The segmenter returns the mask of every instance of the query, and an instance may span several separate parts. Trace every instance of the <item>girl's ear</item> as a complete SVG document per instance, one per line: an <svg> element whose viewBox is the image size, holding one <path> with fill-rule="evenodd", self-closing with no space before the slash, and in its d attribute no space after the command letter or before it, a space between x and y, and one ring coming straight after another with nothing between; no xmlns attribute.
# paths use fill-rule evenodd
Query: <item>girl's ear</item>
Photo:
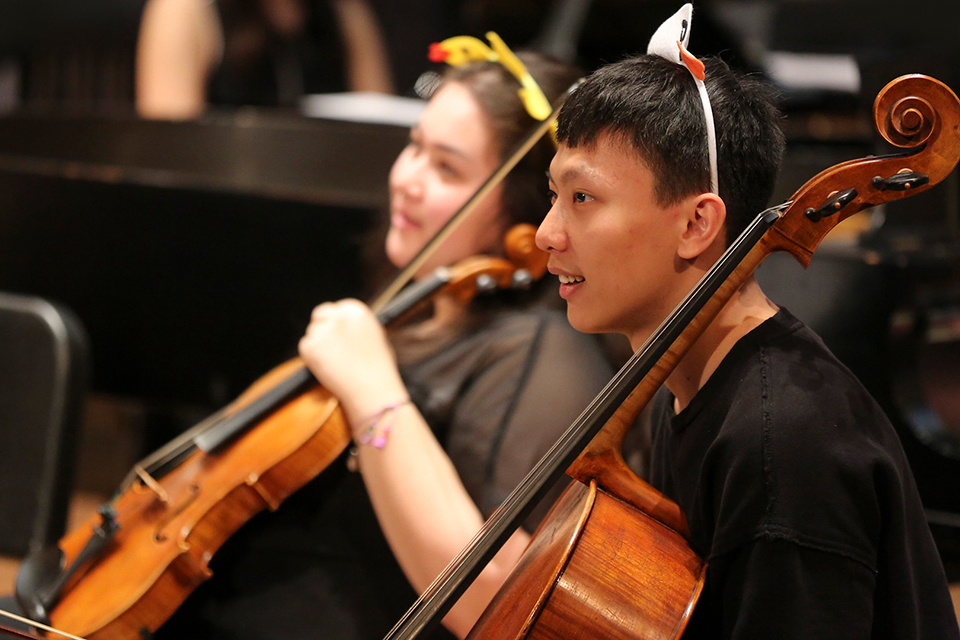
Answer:
<svg viewBox="0 0 960 640"><path fill-rule="evenodd" d="M724 202L718 195L711 193L703 193L691 199L690 204L686 209L685 226L678 249L678 256L687 260L696 259L715 243L718 239L725 249L725 226L726 210Z"/></svg>

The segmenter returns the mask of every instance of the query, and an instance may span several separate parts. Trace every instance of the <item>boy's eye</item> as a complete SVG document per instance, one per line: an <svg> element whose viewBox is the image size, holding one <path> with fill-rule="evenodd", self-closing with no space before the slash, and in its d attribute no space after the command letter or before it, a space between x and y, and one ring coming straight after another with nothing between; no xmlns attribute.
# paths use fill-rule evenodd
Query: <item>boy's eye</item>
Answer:
<svg viewBox="0 0 960 640"><path fill-rule="evenodd" d="M584 203L589 201L593 199L592 197L588 195L581 192L576 192L573 197L575 202L580 203Z"/></svg>

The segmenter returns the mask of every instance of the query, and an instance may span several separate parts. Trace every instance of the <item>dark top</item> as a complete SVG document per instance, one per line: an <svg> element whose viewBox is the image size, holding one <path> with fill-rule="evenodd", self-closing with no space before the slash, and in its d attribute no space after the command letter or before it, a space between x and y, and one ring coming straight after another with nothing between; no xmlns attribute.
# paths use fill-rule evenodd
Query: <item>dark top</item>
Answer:
<svg viewBox="0 0 960 640"><path fill-rule="evenodd" d="M215 5L220 19L224 40L221 63L211 72L207 87L207 102L216 106L270 106L297 107L300 98L308 94L346 91L345 53L336 17L327 0L303 0L306 12L306 19L301 33L295 37L282 37L271 28L261 9L259 0L217 0Z"/></svg>
<svg viewBox="0 0 960 640"><path fill-rule="evenodd" d="M664 389L655 403L652 483L684 508L691 531L693 548L710 562L704 590L684 638L960 638L942 566L933 543L908 464L895 431L882 411L851 373L837 361L813 332L783 310L739 341L691 402L678 416L673 413L673 396Z"/></svg>
<svg viewBox="0 0 960 640"><path fill-rule="evenodd" d="M162 638L276 638L381 639L415 600L415 595L393 557L382 534L359 474L348 472L343 457L274 512L258 516L226 543L211 563L216 576L196 591L158 635ZM523 311L500 309L479 328L451 341L401 371L412 397L450 456L468 492L485 514L493 511L610 377L610 368L591 338L573 331L562 314L537 308ZM533 530L537 513L526 524ZM441 629L436 636L450 635Z"/></svg>

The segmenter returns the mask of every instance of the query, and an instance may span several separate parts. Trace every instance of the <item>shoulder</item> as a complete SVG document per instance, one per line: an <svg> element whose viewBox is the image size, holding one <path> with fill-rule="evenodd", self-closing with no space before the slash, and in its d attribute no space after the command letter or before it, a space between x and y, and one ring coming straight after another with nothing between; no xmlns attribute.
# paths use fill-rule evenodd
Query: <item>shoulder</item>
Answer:
<svg viewBox="0 0 960 640"><path fill-rule="evenodd" d="M800 324L788 331L756 344L755 360L750 368L753 386L740 395L754 405L754 424L750 424L751 447L743 449L749 457L736 459L746 468L763 476L763 524L759 535L775 539L784 538L851 557L872 565L882 519L881 489L877 481L885 476L898 478L905 469L899 441L887 417L853 374L831 354L815 334ZM731 414L749 412L735 403ZM743 431L731 430L740 437Z"/></svg>

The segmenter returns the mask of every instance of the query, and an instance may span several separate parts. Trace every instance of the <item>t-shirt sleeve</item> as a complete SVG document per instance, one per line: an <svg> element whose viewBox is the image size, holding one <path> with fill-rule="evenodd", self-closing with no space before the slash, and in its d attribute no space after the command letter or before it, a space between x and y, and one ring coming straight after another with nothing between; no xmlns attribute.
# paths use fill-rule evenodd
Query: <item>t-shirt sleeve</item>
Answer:
<svg viewBox="0 0 960 640"><path fill-rule="evenodd" d="M874 572L861 562L839 554L803 546L787 540L773 538L757 540L714 559L708 568L702 611L695 609L686 638L704 637L734 639L776 638L784 640L804 638L857 640L871 637L875 580ZM721 620L722 629L705 629L705 620ZM708 611L709 606L721 606L723 613Z"/></svg>
<svg viewBox="0 0 960 640"><path fill-rule="evenodd" d="M487 517L515 488L590 402L612 375L612 370L592 337L576 332L562 321L544 316L539 323L533 339L522 349L511 349L487 364L475 377L457 404L452 432L489 435L483 469L477 471L483 476L479 487L467 487ZM532 532L570 479L564 476L524 522L524 528ZM464 427L463 421L474 422L468 429ZM478 421L497 424L478 425Z"/></svg>

